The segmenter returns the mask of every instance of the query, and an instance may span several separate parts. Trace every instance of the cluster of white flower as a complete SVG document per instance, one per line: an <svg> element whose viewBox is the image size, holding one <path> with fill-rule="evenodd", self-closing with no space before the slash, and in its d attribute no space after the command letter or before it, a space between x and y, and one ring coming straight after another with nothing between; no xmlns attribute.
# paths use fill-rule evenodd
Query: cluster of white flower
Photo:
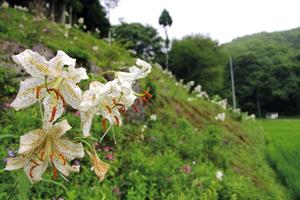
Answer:
<svg viewBox="0 0 300 200"><path fill-rule="evenodd" d="M80 17L78 20L79 25L80 24L84 24L84 18Z"/></svg>
<svg viewBox="0 0 300 200"><path fill-rule="evenodd" d="M206 91L202 91L202 89L201 85L197 85L194 89L193 92L196 96L198 98L202 98L209 99L209 97Z"/></svg>
<svg viewBox="0 0 300 200"><path fill-rule="evenodd" d="M21 11L28 12L29 11L27 7L24 7L16 5L15 4L14 8Z"/></svg>
<svg viewBox="0 0 300 200"><path fill-rule="evenodd" d="M189 83L188 81L186 85L184 85L184 88L188 91L190 91L193 86L195 85L195 81L189 81Z"/></svg>
<svg viewBox="0 0 300 200"><path fill-rule="evenodd" d="M150 117L151 122L152 121L156 121L157 119L157 115L156 114L152 114Z"/></svg>
<svg viewBox="0 0 300 200"><path fill-rule="evenodd" d="M9 8L9 3L5 1L3 1L1 5L2 8Z"/></svg>
<svg viewBox="0 0 300 200"><path fill-rule="evenodd" d="M20 144L17 157L12 157L8 158L5 170L14 170L23 168L29 179L33 182L40 181L44 172L45 172L49 165L52 167L54 175L68 176L71 172L78 171L80 168L67 164L72 160L84 157L86 151L92 162L94 171L101 181L109 169L109 165L100 160L94 148L91 144L84 149L82 143L75 143L67 139L61 137L72 128L66 119L56 123L57 119L61 117L67 105L79 111L80 113L83 135L89 136L93 117L100 114L103 118L102 122L105 132L102 139L112 125L122 126L122 115L126 114L128 107L135 107L136 99L139 104L142 101L148 101L151 96L146 90L143 94L138 94L131 88L137 79L144 78L151 72L151 66L147 63L138 59L135 66L129 68L129 72L115 72L115 79L104 84L96 81L91 83L88 90L84 92L76 85L81 81L89 78L85 68L75 68L75 60L62 51L58 51L56 56L49 61L39 54L30 50L26 50L18 55L13 56L13 60L24 68L30 77L21 82L19 91L16 98L10 105L17 110L26 108L38 102L40 105L43 121L42 128L36 129L27 133L20 138ZM106 119L109 123L109 128L106 127ZM84 145L88 142L84 140Z"/></svg>
<svg viewBox="0 0 300 200"><path fill-rule="evenodd" d="M95 30L96 33L100 34L100 32L101 32L99 28L97 27Z"/></svg>
<svg viewBox="0 0 300 200"><path fill-rule="evenodd" d="M220 121L224 121L226 116L226 115L223 111L222 113L218 113L215 117L215 120Z"/></svg>
<svg viewBox="0 0 300 200"><path fill-rule="evenodd" d="M217 180L222 181L223 179L223 175L224 175L222 171L218 170L216 173L216 176Z"/></svg>
<svg viewBox="0 0 300 200"><path fill-rule="evenodd" d="M99 47L95 45L95 46L92 47L92 49L95 53L96 52L99 50Z"/></svg>

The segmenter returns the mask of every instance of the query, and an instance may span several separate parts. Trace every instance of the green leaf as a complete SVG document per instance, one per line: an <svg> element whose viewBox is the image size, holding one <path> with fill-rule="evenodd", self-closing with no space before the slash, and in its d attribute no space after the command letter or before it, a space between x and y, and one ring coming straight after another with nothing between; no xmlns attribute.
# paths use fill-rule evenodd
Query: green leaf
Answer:
<svg viewBox="0 0 300 200"><path fill-rule="evenodd" d="M28 193L30 190L32 186L32 185L28 178L23 171L19 170L18 169L16 178L17 184L16 189L18 190L19 194L18 193L19 200L28 200Z"/></svg>
<svg viewBox="0 0 300 200"><path fill-rule="evenodd" d="M6 134L4 135L0 135L0 139L9 138L17 138L20 136L16 135Z"/></svg>
<svg viewBox="0 0 300 200"><path fill-rule="evenodd" d="M52 183L60 187L65 190L66 193L68 193L68 190L67 189L63 184L50 179L46 179L44 178L41 180L48 183Z"/></svg>

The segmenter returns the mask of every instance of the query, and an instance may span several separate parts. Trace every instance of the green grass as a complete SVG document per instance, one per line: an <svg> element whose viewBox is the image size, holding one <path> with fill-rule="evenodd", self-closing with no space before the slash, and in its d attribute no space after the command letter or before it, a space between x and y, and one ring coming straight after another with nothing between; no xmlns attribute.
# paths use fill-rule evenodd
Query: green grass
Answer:
<svg viewBox="0 0 300 200"><path fill-rule="evenodd" d="M285 183L292 191L295 196L295 200L300 198L300 172L299 168L300 164L300 119L280 119L278 120L262 120L261 122L263 127L267 133L269 137L268 151L270 159L276 170L280 175L282 179Z"/></svg>

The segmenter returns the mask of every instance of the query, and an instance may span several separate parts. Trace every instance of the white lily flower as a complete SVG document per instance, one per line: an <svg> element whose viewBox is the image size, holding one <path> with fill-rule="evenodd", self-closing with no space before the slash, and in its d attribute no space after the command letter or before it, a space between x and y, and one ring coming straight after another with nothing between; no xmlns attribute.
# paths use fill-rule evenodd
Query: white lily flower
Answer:
<svg viewBox="0 0 300 200"><path fill-rule="evenodd" d="M36 52L27 49L21 53L12 57L15 62L20 65L23 66L26 72L32 76L30 77L20 83L20 88L16 98L10 105L17 110L25 108L33 104L39 100L47 96L44 101L45 109L47 112L50 108L52 114L45 120L52 121L56 118L58 118L63 111L63 107L59 105L67 104L77 110L81 99L82 91L76 84L83 80L88 78L85 68L75 68L75 64L76 60L70 57L64 52L59 50L56 56L49 61L48 61L42 56ZM64 65L68 66L67 70L64 69Z"/></svg>
<svg viewBox="0 0 300 200"><path fill-rule="evenodd" d="M31 131L24 135L20 139L20 146L18 151L19 157L7 158L7 164L5 170L15 170L23 168L26 174L31 181L34 182L40 181L50 162L53 169L54 175L57 176L57 170L65 176L69 176L69 173L76 170L69 165L68 162L76 158L80 158L84 157L84 151L83 147L81 143L76 144L66 139L60 137L72 128L68 123L66 119L62 121L57 123L48 129L38 129Z"/></svg>
<svg viewBox="0 0 300 200"><path fill-rule="evenodd" d="M128 108L132 106L137 111L138 111L134 104L137 97L135 92L131 89L134 82L138 79L146 77L151 71L151 65L139 59L138 58L136 65L143 68L139 68L135 66L129 69L130 72L116 72L116 79L108 82L104 84L97 82L91 82L89 90L84 92L79 108L81 114L81 118L82 128L84 136L89 136L90 129L92 121L94 115L101 115L103 118L102 123L105 130L106 126L106 119L112 125L122 126L122 121L121 114L125 114ZM146 90L140 98L145 101L149 101L148 100L151 96Z"/></svg>
<svg viewBox="0 0 300 200"><path fill-rule="evenodd" d="M219 170L216 172L216 178L220 181L222 181L223 177L223 172Z"/></svg>
<svg viewBox="0 0 300 200"><path fill-rule="evenodd" d="M116 77L121 81L128 81L132 83L138 79L144 78L151 72L151 68L152 68L150 64L140 59L137 59L136 61L136 65L138 66L133 66L129 68L129 72L116 72ZM142 68L139 68L140 67Z"/></svg>
<svg viewBox="0 0 300 200"><path fill-rule="evenodd" d="M226 114L223 112L216 115L218 116L215 116L215 119L219 121L224 121L225 119Z"/></svg>
<svg viewBox="0 0 300 200"><path fill-rule="evenodd" d="M82 101L79 107L80 111L83 134L88 137L92 121L94 115L102 115L103 119L107 119L111 125L117 125L121 127L122 123L120 111L125 112L132 102L133 103L136 97L132 94L127 96L123 95L122 91L127 92L126 89L122 89L121 85L118 84L118 80L114 80L103 84L95 81L90 84L89 90L85 91L82 97ZM105 121L102 121L104 127L105 125ZM128 96L132 98L130 100Z"/></svg>

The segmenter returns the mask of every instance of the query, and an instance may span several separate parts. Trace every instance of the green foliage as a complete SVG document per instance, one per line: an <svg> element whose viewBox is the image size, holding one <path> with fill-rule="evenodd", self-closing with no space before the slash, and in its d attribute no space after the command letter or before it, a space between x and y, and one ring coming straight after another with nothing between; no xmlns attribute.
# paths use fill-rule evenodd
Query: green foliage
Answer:
<svg viewBox="0 0 300 200"><path fill-rule="evenodd" d="M173 22L171 17L169 13L166 9L164 9L161 14L159 18L159 24L165 27L167 26L171 26Z"/></svg>
<svg viewBox="0 0 300 200"><path fill-rule="evenodd" d="M218 46L217 42L211 40L210 38L199 35L189 36L185 37L181 40L174 40L172 48L170 52L170 68L178 78L182 78L186 81L194 80L198 84L202 85L203 88L211 94L216 94L223 86L223 65L225 64L225 60L226 56L222 48Z"/></svg>
<svg viewBox="0 0 300 200"><path fill-rule="evenodd" d="M300 50L299 46L297 42L299 37L299 29L289 31L272 33L262 33L249 36L235 40L231 43L225 45L225 49L233 58L234 69L236 90L236 94L238 103L243 110L263 116L266 112L278 112L282 115L298 115L300 112L300 81L299 77L300 67L300 62L299 58ZM226 66L225 75L225 89L223 92L223 96L230 98L231 93L230 76L229 66Z"/></svg>
<svg viewBox="0 0 300 200"><path fill-rule="evenodd" d="M147 58L153 58L158 55L161 54L161 50L162 44L161 46L162 39L159 35L156 29L149 25L145 26L139 23L123 23L119 25L114 27L113 37L114 37L117 42L121 44L126 48L131 50L135 52L135 53L138 57Z"/></svg>

